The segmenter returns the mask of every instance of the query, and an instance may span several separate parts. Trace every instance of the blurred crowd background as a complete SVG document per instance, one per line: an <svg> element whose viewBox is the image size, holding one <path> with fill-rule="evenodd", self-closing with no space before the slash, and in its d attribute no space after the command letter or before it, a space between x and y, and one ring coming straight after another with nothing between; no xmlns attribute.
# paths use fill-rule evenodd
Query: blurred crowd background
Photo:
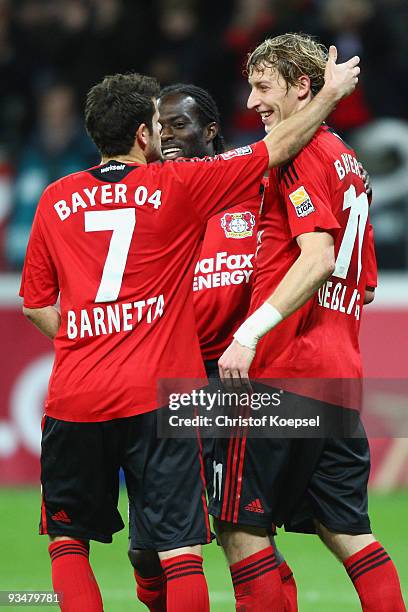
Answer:
<svg viewBox="0 0 408 612"><path fill-rule="evenodd" d="M41 415L53 360L52 344L21 316L21 300L17 297L22 263L37 202L47 184L68 173L99 163L98 155L83 129L83 108L86 91L107 74L123 71L137 71L155 75L164 86L176 82L190 82L208 89L219 103L225 140L232 146L250 143L263 135L256 113L245 110L249 87L242 73L246 56L263 38L290 31L311 33L327 45L335 43L342 61L357 53L361 57L362 73L358 90L340 104L329 121L347 141L354 145L373 182L374 197L372 214L381 279L374 303L367 308L362 322L361 341L366 377L391 379L391 387L371 400L370 409L384 431L384 439L372 440L372 486L383 491L408 485L408 439L393 437L391 424L398 423L397 431L406 431L407 385L400 390L398 380L408 380L408 171L408 0L187 0L0 0L0 339L0 486L38 482Z"/></svg>
<svg viewBox="0 0 408 612"><path fill-rule="evenodd" d="M248 143L261 136L258 117L244 108L249 88L242 72L247 52L265 37L291 31L302 31L315 35L326 44L337 44L341 61L357 53L362 59L361 84L354 95L339 105L329 122L355 146L372 177L374 186L373 220L376 233L379 267L383 270L401 271L406 269L408 260L408 39L408 0L221 0L150 0L0 0L0 271L17 271L21 269L29 233L38 198L47 184L63 175L97 163L99 159L82 126L82 110L86 91L106 74L122 71L137 71L155 75L163 85L177 82L192 82L210 90L219 104L226 140L232 145Z"/></svg>

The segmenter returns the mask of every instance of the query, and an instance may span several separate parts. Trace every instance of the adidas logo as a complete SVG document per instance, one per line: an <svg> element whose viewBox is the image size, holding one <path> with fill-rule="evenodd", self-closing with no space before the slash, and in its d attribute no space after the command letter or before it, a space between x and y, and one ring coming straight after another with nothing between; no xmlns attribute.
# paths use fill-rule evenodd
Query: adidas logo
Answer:
<svg viewBox="0 0 408 612"><path fill-rule="evenodd" d="M64 510L61 510L52 515L52 520L67 523L71 523L71 519L68 516Z"/></svg>
<svg viewBox="0 0 408 612"><path fill-rule="evenodd" d="M251 512L262 513L262 514L265 512L259 498L258 498L248 504L244 509Z"/></svg>

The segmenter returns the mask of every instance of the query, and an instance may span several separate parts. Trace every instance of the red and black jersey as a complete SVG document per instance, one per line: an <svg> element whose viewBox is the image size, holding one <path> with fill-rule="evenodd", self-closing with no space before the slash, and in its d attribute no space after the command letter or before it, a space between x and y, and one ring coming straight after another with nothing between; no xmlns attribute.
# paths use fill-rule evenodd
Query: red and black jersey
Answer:
<svg viewBox="0 0 408 612"><path fill-rule="evenodd" d="M324 124L318 131L312 140L290 164L271 171L269 188L265 197L259 225L260 245L257 254L255 278L250 312L254 311L269 297L300 254L296 238L305 233L319 231L329 232L334 238L336 261L336 268L332 276L306 304L271 331L259 342L251 370L251 376L261 378L283 377L306 378L354 378L362 376L362 369L358 338L365 287L376 282L375 257L369 231L369 204L354 151Z"/></svg>
<svg viewBox="0 0 408 612"><path fill-rule="evenodd" d="M260 183L260 192L256 196L214 216L208 222L199 258L195 268L193 287L197 329L202 354L205 361L219 358L233 340L233 334L246 317L250 302L257 234L259 212L264 185Z"/></svg>
<svg viewBox="0 0 408 612"><path fill-rule="evenodd" d="M221 210L258 197L259 185L268 163L268 153L265 143L261 142L203 160L183 160L139 166L115 161L65 177L50 185L42 195L37 209L26 256L21 287L24 305L29 308L40 308L55 304L60 293L61 325L54 342L55 359L46 402L46 413L54 418L73 421L103 421L149 411L158 407L157 382L161 379L199 378L205 376L196 329L191 287L201 239L208 219Z"/></svg>

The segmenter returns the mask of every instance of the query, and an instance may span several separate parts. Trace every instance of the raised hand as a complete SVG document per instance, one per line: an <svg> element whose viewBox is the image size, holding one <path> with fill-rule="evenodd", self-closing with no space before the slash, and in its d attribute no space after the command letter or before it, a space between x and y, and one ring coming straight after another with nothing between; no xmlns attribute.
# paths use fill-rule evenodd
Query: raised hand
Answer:
<svg viewBox="0 0 408 612"><path fill-rule="evenodd" d="M328 59L325 71L325 84L323 89L330 89L338 100L351 94L358 84L358 76L360 73L360 69L359 65L360 59L357 55L345 62L337 65L337 50L335 46L330 46Z"/></svg>

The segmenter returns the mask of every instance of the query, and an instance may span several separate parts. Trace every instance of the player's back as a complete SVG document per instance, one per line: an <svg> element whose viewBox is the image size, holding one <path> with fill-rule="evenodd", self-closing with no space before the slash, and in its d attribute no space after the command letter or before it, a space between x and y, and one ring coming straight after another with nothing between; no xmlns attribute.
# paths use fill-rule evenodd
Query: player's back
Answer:
<svg viewBox="0 0 408 612"><path fill-rule="evenodd" d="M55 303L60 291L61 307L61 325L55 340L56 355L46 406L47 415L68 420L107 420L135 414L157 408L157 384L160 379L195 379L205 376L196 331L191 287L200 239L209 218L224 207L228 207L248 193L250 198L258 194L260 178L268 161L266 146L262 143L248 148L249 159L239 154L207 161L169 162L145 165L126 164L114 161L64 178L49 186L40 200L27 253L22 285L25 307L41 308Z"/></svg>
<svg viewBox="0 0 408 612"><path fill-rule="evenodd" d="M338 329L348 329L347 340L357 344L365 289L367 284L369 245L369 204L355 152L343 142L337 134L325 126L319 140L319 145L323 160L327 164L329 179L329 186L333 210L340 227L335 237L335 252L336 264L334 272L331 277L318 292L318 304L323 310L318 311L321 319L326 316L333 334ZM330 309L331 313L325 311Z"/></svg>
<svg viewBox="0 0 408 612"><path fill-rule="evenodd" d="M255 284L251 312L268 298L284 275L301 253L295 238L301 234L317 231L327 231L333 235L336 260L336 268L332 276L306 304L266 336L259 345L252 372L254 376L341 377L361 376L361 360L358 341L358 334L366 282L369 245L368 228L368 201L355 153L324 124L311 142L290 164L272 173L271 190L265 199L259 227L262 239L256 263Z"/></svg>
<svg viewBox="0 0 408 612"><path fill-rule="evenodd" d="M45 204L41 209L44 232L48 232L47 245L56 269L61 298L62 324L55 341L56 353L55 375L51 379L47 410L53 414L53 401L64 411L60 398L61 392L76 395L69 412L74 420L84 409L83 403L90 401L105 407L97 412L104 418L134 412L134 406L125 397L136 379L135 366L143 372L144 384L138 381L134 392L144 410L152 407L152 394L146 390L151 386L154 369L160 360L163 373L170 377L181 377L180 361L173 357L178 354L185 355L189 346L190 361L182 363L185 377L197 375L201 370L190 295L192 267L197 257L197 241L201 227L192 207L180 206L183 196L178 186L172 186L173 202L165 201L168 185L158 178L153 167L110 163L90 171L74 174L49 187ZM162 318L165 324L160 326L160 334L153 334L152 330ZM109 381L109 408L103 399ZM185 320L183 329L174 323L181 317ZM133 357L136 352L139 356L136 364Z"/></svg>

